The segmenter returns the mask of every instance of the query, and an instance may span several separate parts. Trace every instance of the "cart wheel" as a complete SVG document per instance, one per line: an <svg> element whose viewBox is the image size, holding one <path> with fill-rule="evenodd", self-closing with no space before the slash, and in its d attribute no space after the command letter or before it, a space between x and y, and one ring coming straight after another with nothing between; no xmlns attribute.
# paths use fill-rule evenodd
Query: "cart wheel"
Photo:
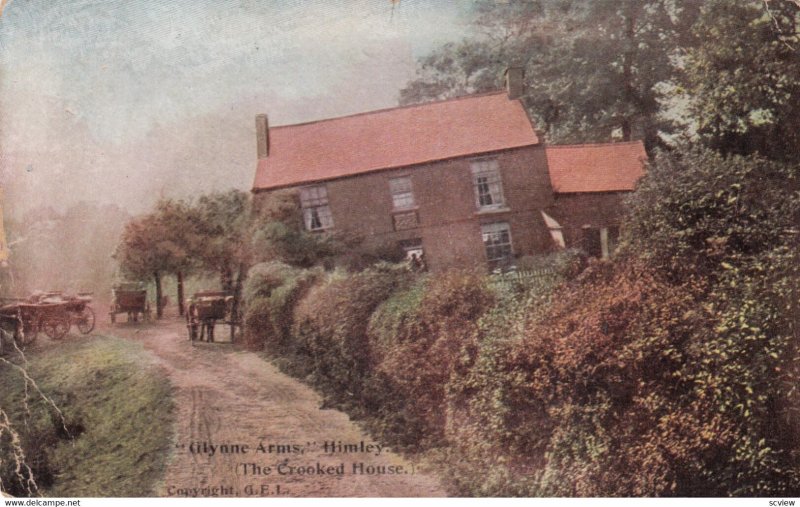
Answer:
<svg viewBox="0 0 800 507"><path fill-rule="evenodd" d="M89 334L94 328L95 324L95 314L90 306L86 306L78 316L77 319L77 326L81 333L85 334Z"/></svg>
<svg viewBox="0 0 800 507"><path fill-rule="evenodd" d="M68 318L63 318L61 319L56 318L45 320L42 325L42 328L45 334L50 338L54 340L59 340L64 338L69 331L70 326L70 322Z"/></svg>

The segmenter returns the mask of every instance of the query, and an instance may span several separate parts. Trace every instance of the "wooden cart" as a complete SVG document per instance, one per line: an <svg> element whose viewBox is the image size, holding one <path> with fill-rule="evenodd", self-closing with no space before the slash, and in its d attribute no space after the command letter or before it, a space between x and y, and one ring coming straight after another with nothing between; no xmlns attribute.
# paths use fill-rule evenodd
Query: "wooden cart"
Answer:
<svg viewBox="0 0 800 507"><path fill-rule="evenodd" d="M189 339L193 342L197 340L214 342L214 332L217 322L231 326L231 341L233 341L236 326L241 325L233 314L233 296L226 292L216 291L197 292L189 301L186 313L187 328Z"/></svg>
<svg viewBox="0 0 800 507"><path fill-rule="evenodd" d="M147 290L142 284L136 283L122 283L112 287L112 301L109 312L110 320L112 324L116 322L116 315L122 313L127 314L127 322L149 321L151 314L150 306L147 297Z"/></svg>
<svg viewBox="0 0 800 507"><path fill-rule="evenodd" d="M81 333L88 334L94 329L95 323L95 314L90 305L92 301L92 293L85 292L74 295L66 295L62 292L55 292L50 292L35 294L29 297L27 301L32 303L47 304L64 304L70 321L70 326L75 325Z"/></svg>
<svg viewBox="0 0 800 507"><path fill-rule="evenodd" d="M69 331L71 324L71 320L67 302L29 302L19 301L0 307L0 322L4 328L12 331L15 342L21 347L32 343L37 339L39 333L43 332L53 340L59 340L65 337Z"/></svg>

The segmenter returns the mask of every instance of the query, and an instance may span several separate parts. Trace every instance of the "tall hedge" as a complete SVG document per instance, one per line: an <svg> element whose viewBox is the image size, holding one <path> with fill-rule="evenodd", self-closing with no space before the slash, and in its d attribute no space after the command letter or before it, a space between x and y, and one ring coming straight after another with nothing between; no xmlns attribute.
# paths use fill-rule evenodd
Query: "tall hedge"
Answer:
<svg viewBox="0 0 800 507"><path fill-rule="evenodd" d="M404 283L409 275L407 268L381 264L355 274L334 274L312 287L294 310L293 336L298 350L302 350L307 359L312 381L332 399L344 404L357 403L369 382L370 350L366 331L370 315L379 304L390 297L393 291Z"/></svg>
<svg viewBox="0 0 800 507"><path fill-rule="evenodd" d="M415 431L414 439L406 435L405 441L413 440L420 447L440 446L444 444L447 413L445 409L445 391L452 371L464 346L473 340L478 319L494 302L494 297L486 282L486 277L473 272L454 271L429 277L407 291L398 293L384 304L373 314L369 329L370 340L375 359L374 370L388 379L404 399L409 400L403 415L410 424L407 431Z"/></svg>
<svg viewBox="0 0 800 507"><path fill-rule="evenodd" d="M581 275L567 283L547 282L546 288L495 290L485 274L455 272L417 277L401 267L377 267L355 274L321 274L302 297L283 299L282 341L292 349L274 349L332 399L360 417L384 440L422 450L437 447L449 470L444 476L457 493L470 495L625 496L795 496L800 493L800 427L797 423L800 375L800 190L798 169L753 157L725 157L696 148L658 156L631 200L621 251L612 261L593 262ZM293 286L294 273L268 291L267 301ZM261 311L253 304L253 323L268 312L271 323L278 314L266 303Z"/></svg>

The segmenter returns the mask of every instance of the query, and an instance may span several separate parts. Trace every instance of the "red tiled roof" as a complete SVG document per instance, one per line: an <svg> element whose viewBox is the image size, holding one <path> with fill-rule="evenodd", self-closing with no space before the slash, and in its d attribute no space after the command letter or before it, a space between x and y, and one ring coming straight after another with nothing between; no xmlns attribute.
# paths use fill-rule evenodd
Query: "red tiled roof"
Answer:
<svg viewBox="0 0 800 507"><path fill-rule="evenodd" d="M395 108L308 123L269 128L269 157L259 160L253 186L254 190L264 190L348 176L378 170L406 166L450 158L538 144L539 140L523 107L519 100L509 100L505 92L469 96L440 102Z"/></svg>
<svg viewBox="0 0 800 507"><path fill-rule="evenodd" d="M647 157L642 141L603 144L594 144L563 146L545 146L552 187L556 193L608 192L633 190L638 179L644 175L644 164Z"/></svg>

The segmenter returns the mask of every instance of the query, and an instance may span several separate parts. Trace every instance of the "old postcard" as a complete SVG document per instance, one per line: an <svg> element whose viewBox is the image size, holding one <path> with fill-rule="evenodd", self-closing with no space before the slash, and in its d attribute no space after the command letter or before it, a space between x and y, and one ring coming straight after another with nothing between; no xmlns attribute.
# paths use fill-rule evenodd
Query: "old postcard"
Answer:
<svg viewBox="0 0 800 507"><path fill-rule="evenodd" d="M794 0L468 0L308 0L2 0L0 17L0 492L9 497L62 497L68 506L87 498L504 497L715 497L788 498L800 495L799 375L800 311L800 3Z"/></svg>

